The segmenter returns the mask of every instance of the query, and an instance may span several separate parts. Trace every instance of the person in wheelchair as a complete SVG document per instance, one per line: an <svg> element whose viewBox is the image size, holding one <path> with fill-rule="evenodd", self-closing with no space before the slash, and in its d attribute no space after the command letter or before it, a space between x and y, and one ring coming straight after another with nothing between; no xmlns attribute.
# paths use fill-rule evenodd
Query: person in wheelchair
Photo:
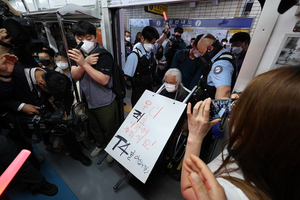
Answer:
<svg viewBox="0 0 300 200"><path fill-rule="evenodd" d="M186 119L187 119L186 111L184 111L182 115L174 129L158 160L156 164L156 168L162 173L164 173L168 170L170 176L174 179L180 181L180 173L181 167L179 167L184 154L186 139L187 135L187 123ZM165 74L163 79L164 81L164 87L160 94L161 95L178 101L183 102L189 93L184 87L181 82L181 73L177 68L173 68L168 70Z"/></svg>
<svg viewBox="0 0 300 200"><path fill-rule="evenodd" d="M181 102L187 97L188 93L183 87L182 83L181 82L182 78L181 73L178 69L172 68L173 69L169 69L165 74L164 79L163 77L164 83L164 88L161 92L160 94L167 97Z"/></svg>

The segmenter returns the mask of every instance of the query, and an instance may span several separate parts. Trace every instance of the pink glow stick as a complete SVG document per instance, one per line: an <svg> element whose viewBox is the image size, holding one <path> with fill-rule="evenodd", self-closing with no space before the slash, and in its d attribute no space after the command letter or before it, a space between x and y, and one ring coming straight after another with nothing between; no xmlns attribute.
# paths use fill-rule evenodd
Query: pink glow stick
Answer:
<svg viewBox="0 0 300 200"><path fill-rule="evenodd" d="M29 150L27 150L23 149L13 161L3 173L0 178L0 196L2 193L13 178L19 170L26 160L31 153Z"/></svg>
<svg viewBox="0 0 300 200"><path fill-rule="evenodd" d="M167 21L168 20L165 12L163 12L164 20Z"/></svg>

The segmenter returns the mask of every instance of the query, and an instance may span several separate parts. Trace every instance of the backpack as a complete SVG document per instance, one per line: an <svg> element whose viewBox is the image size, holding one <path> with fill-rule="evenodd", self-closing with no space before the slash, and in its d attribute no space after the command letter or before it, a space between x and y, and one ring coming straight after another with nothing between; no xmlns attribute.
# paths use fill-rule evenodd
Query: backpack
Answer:
<svg viewBox="0 0 300 200"><path fill-rule="evenodd" d="M153 84L153 78L155 73L155 69L156 67L154 63L155 63L153 52L152 51L149 59L145 56L147 55L143 55L140 49L137 48L130 52L136 54L138 58L138 63L135 72L134 76L132 79L132 84L136 86L148 86Z"/></svg>
<svg viewBox="0 0 300 200"><path fill-rule="evenodd" d="M120 100L125 98L126 94L126 83L124 77L124 73L123 69L119 66L113 58L111 54L111 53L104 49L98 48L94 50L93 53L99 53L99 57L104 54L107 54L111 56L113 60L114 65L112 69L113 84L112 88L110 88L114 93L116 96L116 100Z"/></svg>

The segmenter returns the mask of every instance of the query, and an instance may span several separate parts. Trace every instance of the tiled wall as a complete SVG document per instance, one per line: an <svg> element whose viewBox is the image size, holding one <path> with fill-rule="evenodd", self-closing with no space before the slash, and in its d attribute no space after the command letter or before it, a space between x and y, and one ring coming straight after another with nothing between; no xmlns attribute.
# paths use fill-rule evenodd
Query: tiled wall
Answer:
<svg viewBox="0 0 300 200"><path fill-rule="evenodd" d="M261 12L261 8L259 2L255 0L251 12L246 16L242 15L245 5L249 0L218 0L218 5L214 5L210 2L196 2L196 7L190 9L190 3L168 4L168 19L181 19L204 18L210 18L231 17L255 17L250 33L251 37L256 26ZM124 22L125 30L129 30L129 19L162 19L162 16L149 13L145 12L143 7L133 7L124 9Z"/></svg>

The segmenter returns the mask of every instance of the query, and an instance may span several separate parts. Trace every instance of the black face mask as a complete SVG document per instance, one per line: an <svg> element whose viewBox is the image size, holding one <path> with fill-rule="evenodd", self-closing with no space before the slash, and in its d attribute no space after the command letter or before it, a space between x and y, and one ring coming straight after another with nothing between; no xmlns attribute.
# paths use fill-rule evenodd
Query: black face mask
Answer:
<svg viewBox="0 0 300 200"><path fill-rule="evenodd" d="M41 60L39 61L43 64L41 65L47 66L51 64L51 61L49 60Z"/></svg>
<svg viewBox="0 0 300 200"><path fill-rule="evenodd" d="M221 43L217 40L211 45L213 46L213 50L209 52L207 49L206 53L202 56L201 57L202 61L206 63L211 61L212 58L222 49L223 49L223 47Z"/></svg>
<svg viewBox="0 0 300 200"><path fill-rule="evenodd" d="M176 40L177 39L180 39L182 37L179 35L175 35Z"/></svg>

